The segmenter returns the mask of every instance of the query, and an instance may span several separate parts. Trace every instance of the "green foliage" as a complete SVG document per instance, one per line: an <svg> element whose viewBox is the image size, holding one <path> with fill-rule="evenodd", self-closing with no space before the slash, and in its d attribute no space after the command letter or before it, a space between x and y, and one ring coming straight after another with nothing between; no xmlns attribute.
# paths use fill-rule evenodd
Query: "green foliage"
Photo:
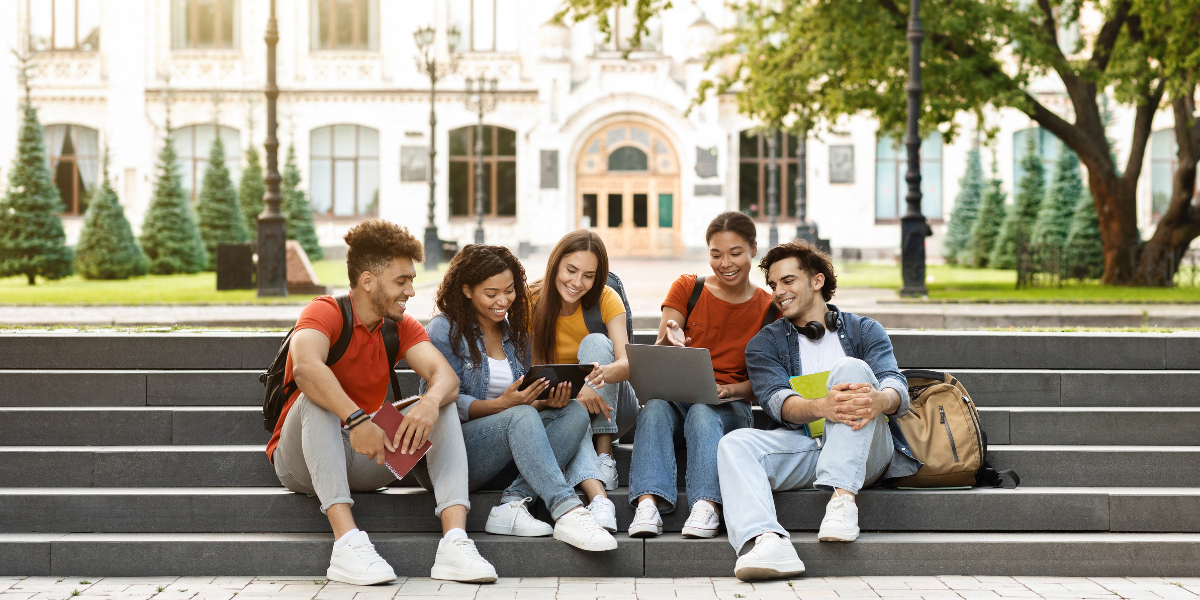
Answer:
<svg viewBox="0 0 1200 600"><path fill-rule="evenodd" d="M1042 201L1033 230L1032 237L1033 243L1061 246L1065 243L1079 199L1085 196L1081 178L1078 158L1073 151L1064 149L1057 163L1055 176L1050 188Z"/></svg>
<svg viewBox="0 0 1200 600"><path fill-rule="evenodd" d="M1066 248L1075 272L1070 275L1081 279L1099 277L1104 271L1104 258L1098 218L1094 201L1090 196L1080 194L1074 209L1072 220L1066 239Z"/></svg>
<svg viewBox="0 0 1200 600"><path fill-rule="evenodd" d="M296 162L294 145L289 145L287 157L282 177L281 194L283 198L282 212L286 218L287 239L299 241L311 261L319 260L324 257L314 226L312 211L305 192L300 186L301 178Z"/></svg>
<svg viewBox="0 0 1200 600"><path fill-rule="evenodd" d="M50 176L42 127L32 106L27 103L23 106L24 116L19 134L17 155L9 175L9 183L5 196L0 202L0 276L25 275L29 285L35 285L37 275L54 281L72 274L73 251L65 245L65 234L59 213L62 209L61 197Z"/></svg>
<svg viewBox="0 0 1200 600"><path fill-rule="evenodd" d="M183 188L177 164L177 156L169 135L169 124L163 148L160 152L157 167L158 173L153 196L143 222L141 240L142 247L150 261L150 273L157 274L194 273L203 270L207 262L205 247L192 213L188 197Z"/></svg>
<svg viewBox="0 0 1200 600"><path fill-rule="evenodd" d="M224 146L222 141L218 135L213 141L199 196L197 207L199 231L207 252L206 270L215 270L215 265L217 245L221 243L237 244L249 241L249 236L239 204L238 194L233 185L225 160Z"/></svg>
<svg viewBox="0 0 1200 600"><path fill-rule="evenodd" d="M252 144L245 152L245 156L247 164L245 169L242 173L239 188L239 198L243 216L251 239L256 238L257 218L264 208L263 199L265 192L265 186L262 166L257 148Z"/></svg>
<svg viewBox="0 0 1200 600"><path fill-rule="evenodd" d="M147 274L149 267L149 260L136 241L117 194L112 188L105 169L103 181L92 197L85 216L84 224L76 250L75 266L77 271L86 279L126 279Z"/></svg>
<svg viewBox="0 0 1200 600"><path fill-rule="evenodd" d="M970 264L969 250L972 229L977 219L984 192L987 186L983 172L979 148L975 146L968 153L966 171L960 181L960 187L948 227L945 242L945 257L948 264Z"/></svg>
<svg viewBox="0 0 1200 600"><path fill-rule="evenodd" d="M997 175L993 165L993 173L987 184L987 189L984 195L975 223L972 228L968 254L971 266L982 268L990 266L990 259L1005 218L1007 193L1003 189L1002 181Z"/></svg>
<svg viewBox="0 0 1200 600"><path fill-rule="evenodd" d="M998 239L989 261L991 267L1007 269L1016 268L1016 247L1030 243L1033 227L1045 193L1045 172L1036 141L1037 135L1028 135L1025 155L1020 162L1025 174L1019 183L1017 193L1004 222Z"/></svg>

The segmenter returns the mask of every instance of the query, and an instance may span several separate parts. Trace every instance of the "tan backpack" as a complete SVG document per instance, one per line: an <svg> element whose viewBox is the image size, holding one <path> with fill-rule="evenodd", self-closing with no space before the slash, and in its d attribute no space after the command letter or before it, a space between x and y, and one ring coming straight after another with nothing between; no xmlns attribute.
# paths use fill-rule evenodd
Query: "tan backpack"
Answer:
<svg viewBox="0 0 1200 600"><path fill-rule="evenodd" d="M902 487L950 487L984 485L995 487L1017 487L1020 478L1012 471L997 471L986 462L986 435L981 428L977 408L958 379L947 373L924 370L905 370L904 374L908 382L911 405L908 413L897 418L897 424L903 433L914 457L925 464L913 475L892 480L891 485ZM1006 477L1012 481L1011 485L1006 484Z"/></svg>

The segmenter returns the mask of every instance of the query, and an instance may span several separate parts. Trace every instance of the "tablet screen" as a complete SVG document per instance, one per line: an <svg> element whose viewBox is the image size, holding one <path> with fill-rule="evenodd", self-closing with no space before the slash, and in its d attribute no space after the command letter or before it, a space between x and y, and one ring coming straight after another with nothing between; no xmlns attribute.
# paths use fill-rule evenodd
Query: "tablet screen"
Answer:
<svg viewBox="0 0 1200 600"><path fill-rule="evenodd" d="M537 399L547 399L553 386L561 382L567 382L572 385L570 398L576 398L585 384L585 377L594 369L591 364L548 364L544 365L533 365L526 373L518 390L523 391L538 379L545 378L549 385L547 389L540 394Z"/></svg>

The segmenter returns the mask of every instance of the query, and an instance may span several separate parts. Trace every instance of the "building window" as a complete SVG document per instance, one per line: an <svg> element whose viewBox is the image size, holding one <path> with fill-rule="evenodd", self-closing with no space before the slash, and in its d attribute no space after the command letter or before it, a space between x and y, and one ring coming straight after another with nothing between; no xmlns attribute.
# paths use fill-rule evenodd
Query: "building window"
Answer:
<svg viewBox="0 0 1200 600"><path fill-rule="evenodd" d="M616 8L608 9L607 14L611 33L611 37L606 42L603 38L603 34L598 32L597 49L605 51L630 51L657 52L661 51L662 41L662 21L657 17L650 18L646 24L648 30L639 41L639 46L631 48L629 40L633 35L637 20L634 6L622 2Z"/></svg>
<svg viewBox="0 0 1200 600"><path fill-rule="evenodd" d="M378 214L379 164L379 135L376 129L356 125L332 125L313 130L310 139L310 156L311 202L314 213L339 217L374 216Z"/></svg>
<svg viewBox="0 0 1200 600"><path fill-rule="evenodd" d="M483 126L483 176L480 182L475 178L477 126L470 126L450 131L449 186L450 212L451 217L476 217L475 196L476 185L482 185L484 193L483 216L514 217L516 213L516 132L505 128L489 126Z"/></svg>
<svg viewBox="0 0 1200 600"><path fill-rule="evenodd" d="M81 215L86 212L88 199L98 181L99 167L99 136L97 130L77 125L57 124L44 127L44 137L48 151L48 159L52 177L60 193L64 214L71 215Z"/></svg>
<svg viewBox="0 0 1200 600"><path fill-rule="evenodd" d="M1047 183L1053 180L1057 167L1057 162L1064 147L1060 140L1047 130L1040 128L1025 129L1014 133L1013 158L1014 162L1013 183L1013 189L1017 189L1026 172L1021 163L1028 151L1029 136L1034 136L1034 143L1041 157Z"/></svg>
<svg viewBox="0 0 1200 600"><path fill-rule="evenodd" d="M312 0L310 17L312 45L313 50L367 50L372 51L378 49L378 0Z"/></svg>
<svg viewBox="0 0 1200 600"><path fill-rule="evenodd" d="M519 6L518 0L450 0L450 24L461 32L462 39L458 47L459 51L517 53L520 33Z"/></svg>
<svg viewBox="0 0 1200 600"><path fill-rule="evenodd" d="M192 202L195 202L200 191L212 146L217 134L216 126L211 124L204 124L174 129L170 134L177 156L177 163L180 169L183 187L188 194ZM224 146L226 168L229 170L232 181L236 187L240 179L240 160L242 154L240 144L240 133L237 129L220 126L220 136Z"/></svg>
<svg viewBox="0 0 1200 600"><path fill-rule="evenodd" d="M173 0L172 13L172 31L173 49L237 49L238 7L238 0Z"/></svg>
<svg viewBox="0 0 1200 600"><path fill-rule="evenodd" d="M739 151L739 210L754 218L765 219L770 217L767 197L769 154L768 135L750 130L740 132ZM785 132L775 131L776 160L778 171L777 189L778 215L793 218L795 214L795 202L797 170L797 138Z"/></svg>
<svg viewBox="0 0 1200 600"><path fill-rule="evenodd" d="M1150 146L1151 162L1150 166L1151 194L1151 223L1156 225L1169 206L1173 190L1173 177L1178 166L1177 143L1173 129L1165 129L1155 132L1151 135Z"/></svg>
<svg viewBox="0 0 1200 600"><path fill-rule="evenodd" d="M900 141L882 134L877 140L876 159L875 213L877 222L897 222L907 210L906 198L908 186L905 176L907 172L907 149ZM941 133L936 131L925 137L920 147L921 199L921 212L927 218L933 220L943 219L942 148L943 142Z"/></svg>
<svg viewBox="0 0 1200 600"><path fill-rule="evenodd" d="M89 52L98 50L100 30L100 0L28 0L29 30L29 46L31 51L78 51Z"/></svg>

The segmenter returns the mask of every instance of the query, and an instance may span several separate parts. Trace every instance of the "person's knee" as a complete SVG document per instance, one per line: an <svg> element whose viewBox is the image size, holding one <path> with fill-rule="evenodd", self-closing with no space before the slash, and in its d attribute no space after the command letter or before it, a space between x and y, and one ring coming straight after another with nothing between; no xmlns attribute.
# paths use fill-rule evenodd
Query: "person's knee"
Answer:
<svg viewBox="0 0 1200 600"><path fill-rule="evenodd" d="M651 427L665 422L672 417L670 411L675 410L669 402L659 399L651 399L642 407L637 420L639 427L646 426Z"/></svg>
<svg viewBox="0 0 1200 600"><path fill-rule="evenodd" d="M529 405L518 405L505 410L510 412L510 429L534 428L532 427L542 428L541 418L539 413L536 409Z"/></svg>
<svg viewBox="0 0 1200 600"><path fill-rule="evenodd" d="M718 444L718 449L717 454L719 467L724 464L732 464L750 452L750 438L751 430L737 430L722 437Z"/></svg>
<svg viewBox="0 0 1200 600"><path fill-rule="evenodd" d="M318 405L305 396L303 396L297 400L296 405L292 408L298 408L302 421L305 426L321 425L340 425L340 419L330 411Z"/></svg>
<svg viewBox="0 0 1200 600"><path fill-rule="evenodd" d="M600 359L607 357L609 363L615 360L614 355L613 345L607 336L597 333L593 333L584 337L580 344L577 354L577 359L580 363L591 362L603 362Z"/></svg>
<svg viewBox="0 0 1200 600"><path fill-rule="evenodd" d="M843 383L866 383L875 378L869 365L861 359L850 357L844 357L836 360L830 371L828 378L828 385L831 386Z"/></svg>
<svg viewBox="0 0 1200 600"><path fill-rule="evenodd" d="M712 407L708 405L696 404L688 410L684 425L685 436L690 437L696 434L708 431L716 430L720 430L721 426L720 418Z"/></svg>

